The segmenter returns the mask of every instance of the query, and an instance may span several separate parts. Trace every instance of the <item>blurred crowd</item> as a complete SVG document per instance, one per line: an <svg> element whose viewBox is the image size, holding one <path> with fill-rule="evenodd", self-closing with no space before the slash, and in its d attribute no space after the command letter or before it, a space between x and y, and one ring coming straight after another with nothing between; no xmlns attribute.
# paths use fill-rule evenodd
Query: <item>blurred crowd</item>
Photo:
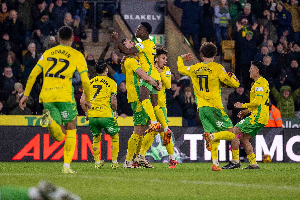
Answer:
<svg viewBox="0 0 300 200"><path fill-rule="evenodd" d="M280 1L268 0L175 0L173 4L183 10L181 28L184 36L192 39L195 52L199 52L200 45L203 38L216 44L218 48L218 55L222 55L221 46L223 40L234 40L236 61L235 74L242 84L229 96L227 109L232 111L234 125L237 121L236 115L238 111L232 106L236 101L249 102L249 92L252 82L249 77L249 70L252 60L261 60L268 68L265 78L270 82L270 97L272 104L280 110L283 117L295 117L300 109L300 71L299 67L300 55L300 44L299 40L300 26L300 8L297 1L293 0ZM74 34L74 41L72 47L84 53L84 46L82 40L87 38L85 27L100 28L103 14L113 15L117 13L115 4L92 3L88 4L78 0L0 0L1 4L0 11L0 114L26 115L31 114L41 114L43 109L38 99L42 84L42 77L38 78L31 93L26 109L22 110L18 108L18 103L24 92L24 88L31 71L44 51L57 45L57 31L62 26L69 26L73 28ZM184 125L189 126L196 126L199 120L190 79L172 71L172 87L166 91L168 117L183 117ZM119 88L118 93L118 112L121 117L132 116L132 110L127 102L125 77L121 69L121 56L118 51L113 51L106 61L109 67L109 76L117 82ZM90 79L96 76L94 67L97 60L104 60L110 47L108 42L99 58L95 58L92 54L85 55L89 70ZM82 93L81 83L79 74L75 73L72 81L74 88L75 98L79 105L79 100ZM82 108L78 106L79 115L84 115Z"/></svg>

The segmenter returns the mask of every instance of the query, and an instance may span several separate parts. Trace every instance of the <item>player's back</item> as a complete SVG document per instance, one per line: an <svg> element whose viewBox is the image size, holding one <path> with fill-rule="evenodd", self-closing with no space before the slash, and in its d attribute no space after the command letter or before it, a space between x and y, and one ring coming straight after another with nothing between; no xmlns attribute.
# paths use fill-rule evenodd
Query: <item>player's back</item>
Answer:
<svg viewBox="0 0 300 200"><path fill-rule="evenodd" d="M111 106L111 95L113 94L117 94L117 86L116 82L112 79L106 76L103 76L99 75L90 80L90 93L91 99L90 99L92 107L91 108L88 112L88 116L91 117L113 117L113 112Z"/></svg>
<svg viewBox="0 0 300 200"><path fill-rule="evenodd" d="M73 91L72 82L73 75L76 69L80 73L87 71L86 63L83 54L69 46L59 45L44 52L43 55L38 62L37 65L42 68L43 72L43 85L42 90L40 96L40 101L45 103L54 102L75 102Z"/></svg>
<svg viewBox="0 0 300 200"><path fill-rule="evenodd" d="M141 68L141 66L138 61L134 58L129 56L130 57L126 58L124 65L126 72L126 88L128 92L127 93L127 98L129 103L132 102L134 102L138 100L138 85L140 78L136 73L135 73L138 68Z"/></svg>
<svg viewBox="0 0 300 200"><path fill-rule="evenodd" d="M224 75L228 76L223 66L219 64L214 62L204 63L203 62L195 65L192 65L190 70L192 75L191 76L192 80L198 108L201 107L206 107L204 106L212 107L220 109L224 108L223 107L221 99L221 93L220 80L223 78L221 77L224 73Z"/></svg>

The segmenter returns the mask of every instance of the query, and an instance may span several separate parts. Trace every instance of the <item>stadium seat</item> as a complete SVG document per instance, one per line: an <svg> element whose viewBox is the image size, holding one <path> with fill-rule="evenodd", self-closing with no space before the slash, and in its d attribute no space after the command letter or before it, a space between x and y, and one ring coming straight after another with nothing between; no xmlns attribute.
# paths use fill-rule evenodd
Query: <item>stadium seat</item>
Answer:
<svg viewBox="0 0 300 200"><path fill-rule="evenodd" d="M223 60L226 60L231 62L231 64L233 72L235 71L235 41L233 40L224 40L223 42L222 40L222 44L221 42L223 57L222 55Z"/></svg>

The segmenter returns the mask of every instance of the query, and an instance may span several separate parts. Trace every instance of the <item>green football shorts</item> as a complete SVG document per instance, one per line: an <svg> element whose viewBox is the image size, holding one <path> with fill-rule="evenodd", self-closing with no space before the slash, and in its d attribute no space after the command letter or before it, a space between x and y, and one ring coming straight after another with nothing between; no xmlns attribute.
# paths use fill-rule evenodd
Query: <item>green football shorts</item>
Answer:
<svg viewBox="0 0 300 200"><path fill-rule="evenodd" d="M76 103L77 102L70 103L72 102L53 102L49 103L43 103L44 109L48 109L53 120L55 120L57 124L62 125L60 124L65 124L74 120L78 114Z"/></svg>
<svg viewBox="0 0 300 200"><path fill-rule="evenodd" d="M249 116L242 120L238 123L235 126L239 128L240 128L240 130L244 133L246 133L252 137L255 137L258 133L265 125L256 122L253 124L249 121L253 120Z"/></svg>
<svg viewBox="0 0 300 200"><path fill-rule="evenodd" d="M95 136L99 136L97 135L101 134L101 129L104 128L105 132L111 136L113 136L118 133L120 129L117 122L117 119L116 119L112 117L102 118L93 117L89 117L89 126L91 131L94 137Z"/></svg>
<svg viewBox="0 0 300 200"><path fill-rule="evenodd" d="M232 121L230 119L224 110L218 109L211 107L200 107L199 110L199 116L203 126L205 132L212 133L223 131L233 127Z"/></svg>
<svg viewBox="0 0 300 200"><path fill-rule="evenodd" d="M130 102L133 113L133 118L134 126L141 125L147 125L147 124L150 119L146 112L145 111L143 107L141 102L140 101L136 101L134 102Z"/></svg>
<svg viewBox="0 0 300 200"><path fill-rule="evenodd" d="M145 81L146 80L140 79L139 87L143 86L149 89L151 95L152 94L158 94L158 93L157 89L150 84Z"/></svg>

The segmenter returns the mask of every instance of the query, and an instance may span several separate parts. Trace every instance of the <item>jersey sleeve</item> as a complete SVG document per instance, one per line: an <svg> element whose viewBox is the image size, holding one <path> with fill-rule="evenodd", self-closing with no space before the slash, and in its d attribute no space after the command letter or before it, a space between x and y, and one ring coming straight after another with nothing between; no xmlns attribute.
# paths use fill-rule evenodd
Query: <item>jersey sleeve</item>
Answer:
<svg viewBox="0 0 300 200"><path fill-rule="evenodd" d="M80 75L85 72L88 72L87 64L85 59L83 55L80 53L78 58L77 61L77 67L76 65L77 71L78 71Z"/></svg>
<svg viewBox="0 0 300 200"><path fill-rule="evenodd" d="M220 81L229 86L235 88L239 87L240 83L238 82L237 81L234 77L236 75L234 75L231 73L230 72L231 76L227 73L224 67L222 66L219 73L219 77Z"/></svg>
<svg viewBox="0 0 300 200"><path fill-rule="evenodd" d="M29 96L32 88L36 80L36 77L43 71L41 66L37 64L33 69L30 74L28 78L28 79L25 90L24 94L25 96Z"/></svg>
<svg viewBox="0 0 300 200"><path fill-rule="evenodd" d="M161 72L163 73L160 73L163 85L167 88L165 89L170 89L171 87L171 72L169 68L170 67L165 67L163 71Z"/></svg>
<svg viewBox="0 0 300 200"><path fill-rule="evenodd" d="M255 108L259 106L262 102L263 96L265 92L266 94L267 87L264 87L264 86L257 83L255 83L253 87L254 87L255 92L254 95L254 99L248 103L242 104L242 108Z"/></svg>
<svg viewBox="0 0 300 200"><path fill-rule="evenodd" d="M183 62L183 60L181 56L179 56L178 59L177 64L178 68L178 72L182 74L183 75L191 76L190 75L191 72L190 71L191 66L185 66Z"/></svg>

